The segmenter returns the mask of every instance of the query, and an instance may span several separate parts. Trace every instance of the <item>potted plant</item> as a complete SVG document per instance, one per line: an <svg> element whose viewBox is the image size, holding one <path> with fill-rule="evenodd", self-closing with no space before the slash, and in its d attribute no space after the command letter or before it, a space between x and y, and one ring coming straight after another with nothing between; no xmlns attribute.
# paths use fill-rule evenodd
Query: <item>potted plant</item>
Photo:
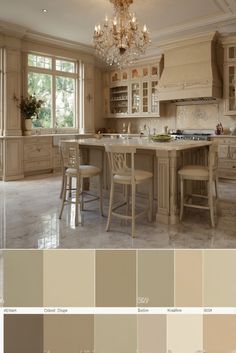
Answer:
<svg viewBox="0 0 236 353"><path fill-rule="evenodd" d="M18 103L19 101L18 108L20 109L22 117L25 119L24 122L24 135L31 135L32 133L32 119L35 118L37 119L41 108L44 102L43 100L39 99L40 100L37 99L35 94L33 94L26 97L22 96L20 100L18 98L14 97L14 98Z"/></svg>

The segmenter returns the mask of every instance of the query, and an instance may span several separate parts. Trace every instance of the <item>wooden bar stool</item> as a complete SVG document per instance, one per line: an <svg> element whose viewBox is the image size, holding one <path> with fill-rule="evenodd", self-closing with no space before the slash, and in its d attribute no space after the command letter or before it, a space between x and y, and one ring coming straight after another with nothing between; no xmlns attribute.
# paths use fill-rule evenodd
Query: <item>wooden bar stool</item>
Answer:
<svg viewBox="0 0 236 353"><path fill-rule="evenodd" d="M215 186L215 190L216 200L218 197L218 179L217 170L218 150L217 145L214 144L210 146L208 154L208 166L194 165L187 165L181 168L178 172L180 179L180 191L181 197L180 218L181 221L183 216L184 207L196 208L201 209L205 209L210 211L211 224L213 228L215 226L214 211L213 183L214 182ZM189 195L192 197L207 198L208 202L207 206L196 204L188 203L185 195L184 182L188 180L193 181L204 181L208 183L207 192L207 196L204 195L194 194Z"/></svg>
<svg viewBox="0 0 236 353"><path fill-rule="evenodd" d="M80 164L80 155L79 146L78 142L73 141L62 141L61 144L62 167L64 172L63 181L62 203L59 219L61 219L63 211L65 204L75 204L76 209L75 214L75 225L77 226L81 221L81 209L83 209L83 204L87 202L91 202L96 200L100 200L100 212L103 217L102 186L102 170L96 166L90 165L86 165ZM99 178L99 196L95 196L83 191L83 178L89 178L96 177L97 175ZM76 185L75 190L76 192L75 201L67 199L67 192L71 193L72 189L72 178L76 178ZM84 192L93 198L85 201L83 197Z"/></svg>
<svg viewBox="0 0 236 353"><path fill-rule="evenodd" d="M148 217L150 222L152 219L152 212L153 190L153 175L151 172L140 170L135 170L134 165L134 156L136 152L136 148L132 146L121 146L105 144L105 149L108 155L108 159L110 167L111 175L111 179L110 198L108 216L106 231L109 231L112 216L127 220L131 220L132 228L132 237L134 237L135 231L135 222L136 218L148 212ZM136 189L137 185L144 183L149 183L149 190L148 207L143 211L137 214L135 213L136 195ZM122 203L117 206L113 207L114 195L114 190L115 184L125 185L125 199ZM121 214L115 211L126 204L126 214ZM131 215L128 215L129 207L129 190L131 187Z"/></svg>

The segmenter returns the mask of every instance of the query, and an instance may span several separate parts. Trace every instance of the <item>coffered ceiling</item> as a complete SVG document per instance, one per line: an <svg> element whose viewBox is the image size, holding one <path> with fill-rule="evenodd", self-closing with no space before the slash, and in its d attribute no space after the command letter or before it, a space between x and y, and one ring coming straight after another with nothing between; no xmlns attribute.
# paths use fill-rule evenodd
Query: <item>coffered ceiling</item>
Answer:
<svg viewBox="0 0 236 353"><path fill-rule="evenodd" d="M104 19L105 14L112 15L112 4L107 0L43 0L39 1L33 0L0 0L0 29L1 27L1 21L12 23L25 27L28 32L38 32L88 45L92 45L92 38L94 25L100 22ZM147 24L150 30L153 43L159 39L174 36L188 32L201 31L207 28L215 30L230 31L228 32L236 31L236 0L135 0L131 8L136 14L140 22ZM42 8L49 11L45 14L41 13Z"/></svg>

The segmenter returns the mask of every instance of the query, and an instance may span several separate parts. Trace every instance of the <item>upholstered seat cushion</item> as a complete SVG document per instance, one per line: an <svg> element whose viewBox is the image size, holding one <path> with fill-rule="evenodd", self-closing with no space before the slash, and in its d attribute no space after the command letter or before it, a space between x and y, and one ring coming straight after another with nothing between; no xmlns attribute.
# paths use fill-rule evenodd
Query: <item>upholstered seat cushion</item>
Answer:
<svg viewBox="0 0 236 353"><path fill-rule="evenodd" d="M151 172L140 170L135 170L134 173L136 183L141 183L153 177L153 175ZM131 184L131 172L129 173L119 174L115 174L114 177L114 182L124 184Z"/></svg>
<svg viewBox="0 0 236 353"><path fill-rule="evenodd" d="M189 178L192 180L196 179L197 180L201 179L206 180L209 178L209 169L206 167L198 165L188 165L183 167L178 171L178 173L179 175L187 179Z"/></svg>
<svg viewBox="0 0 236 353"><path fill-rule="evenodd" d="M101 169L95 166L91 165L80 165L79 169L79 173L80 173L82 177L88 177L95 176L101 173ZM77 176L78 172L76 168L67 168L66 173L67 175L72 176Z"/></svg>

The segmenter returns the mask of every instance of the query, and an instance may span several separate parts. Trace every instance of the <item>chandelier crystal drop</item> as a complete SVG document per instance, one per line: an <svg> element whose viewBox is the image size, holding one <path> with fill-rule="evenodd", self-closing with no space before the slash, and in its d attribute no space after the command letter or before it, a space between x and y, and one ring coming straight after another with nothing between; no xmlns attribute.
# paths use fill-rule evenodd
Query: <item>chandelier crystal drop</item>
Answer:
<svg viewBox="0 0 236 353"><path fill-rule="evenodd" d="M111 20L106 16L105 20L102 26L100 24L95 26L94 34L93 38L96 52L109 66L123 67L133 63L145 52L150 43L149 33L146 25L145 24L141 30L134 14L129 12L129 8L133 1L134 0L109 0L114 6L114 16Z"/></svg>

